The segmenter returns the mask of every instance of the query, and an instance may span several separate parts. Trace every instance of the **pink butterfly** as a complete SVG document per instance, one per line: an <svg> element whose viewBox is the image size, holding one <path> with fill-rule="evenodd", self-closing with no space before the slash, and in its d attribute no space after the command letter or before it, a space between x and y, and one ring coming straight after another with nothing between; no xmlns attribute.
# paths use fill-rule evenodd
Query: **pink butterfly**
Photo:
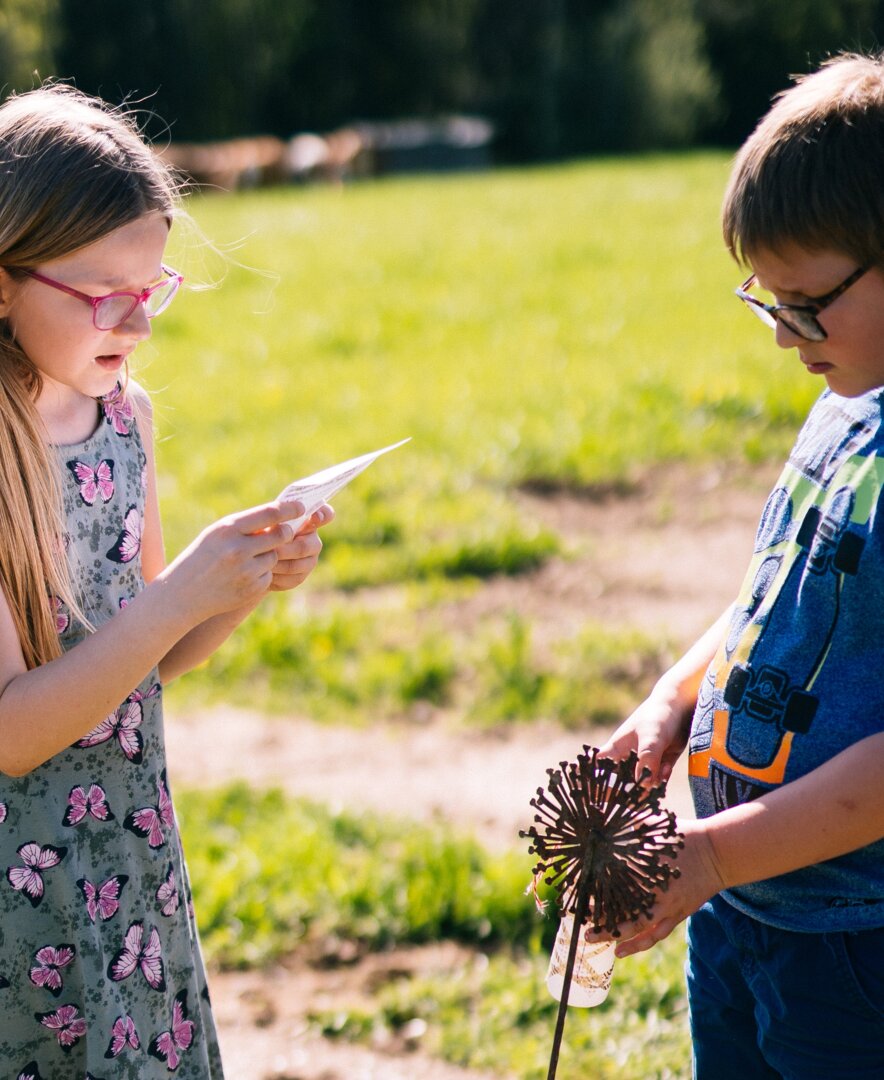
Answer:
<svg viewBox="0 0 884 1080"><path fill-rule="evenodd" d="M114 391L102 400L102 407L106 417L112 425L115 432L122 436L128 436L130 432L129 425L134 417L134 410L131 402L124 394L123 388L118 384Z"/></svg>
<svg viewBox="0 0 884 1080"><path fill-rule="evenodd" d="M55 621L56 633L61 634L67 629L70 624L70 617L61 599L53 596L50 601L54 616Z"/></svg>
<svg viewBox="0 0 884 1080"><path fill-rule="evenodd" d="M51 845L41 846L32 840L20 846L16 851L25 865L21 867L8 867L6 874L13 889L23 892L33 907L37 907L42 901L44 894L43 872L58 865L66 855L67 847L58 848Z"/></svg>
<svg viewBox="0 0 884 1080"><path fill-rule="evenodd" d="M143 721L143 711L140 702L159 693L160 685L155 683L144 695L136 689L115 712L109 715L74 745L80 748L87 748L99 745L116 736L124 755L134 764L140 764L142 760L143 746L143 737L138 729Z"/></svg>
<svg viewBox="0 0 884 1080"><path fill-rule="evenodd" d="M78 824L88 815L100 821L111 821L115 817L107 803L105 790L99 785L93 782L87 792L83 787L78 785L71 789L68 798L68 806L61 824L68 827Z"/></svg>
<svg viewBox="0 0 884 1080"><path fill-rule="evenodd" d="M148 1053L157 1058L166 1060L168 1071L174 1071L180 1063L179 1051L184 1052L192 1045L195 1026L194 1022L188 1019L186 1003L187 991L183 990L176 995L173 1006L171 1028L161 1032L149 1043Z"/></svg>
<svg viewBox="0 0 884 1080"><path fill-rule="evenodd" d="M63 1051L68 1052L87 1031L87 1023L84 1017L80 1017L76 1006L67 1004L52 1012L34 1014L36 1018L47 1028L56 1031L58 1043Z"/></svg>
<svg viewBox="0 0 884 1080"><path fill-rule="evenodd" d="M119 898L125 885L129 879L127 875L118 875L109 878L96 889L95 885L87 879L83 878L78 880L76 884L84 895L87 912L91 922L94 923L97 915L104 921L110 919L119 909Z"/></svg>
<svg viewBox="0 0 884 1080"><path fill-rule="evenodd" d="M165 989L164 967L162 959L160 937L156 928L151 928L146 944L144 940L144 925L140 920L131 924L126 933L123 946L108 965L107 976L114 981L120 982L132 975L136 969L140 969L146 981L153 989L161 991Z"/></svg>
<svg viewBox="0 0 884 1080"><path fill-rule="evenodd" d="M164 916L168 917L174 914L178 910L180 902L178 892L175 884L173 867L169 865L166 878L157 890L155 895L157 900L161 905L161 911Z"/></svg>
<svg viewBox="0 0 884 1080"><path fill-rule="evenodd" d="M86 505L93 506L98 497L106 504L112 497L114 493L113 473L114 463L111 459L101 459L94 469L85 463L77 460L66 462L67 466L74 476L77 482L79 496Z"/></svg>
<svg viewBox="0 0 884 1080"><path fill-rule="evenodd" d="M120 563L128 563L137 557L140 553L143 524L139 510L134 505L127 508L124 520L124 527L114 545L106 552L106 556L109 560Z"/></svg>
<svg viewBox="0 0 884 1080"><path fill-rule="evenodd" d="M0 802L0 824L4 823L7 817L8 811L8 805L4 802Z"/></svg>
<svg viewBox="0 0 884 1080"><path fill-rule="evenodd" d="M124 827L142 837L147 837L149 846L153 848L162 847L166 842L165 830L171 829L174 824L174 815L172 802L166 784L166 774L165 769L157 780L158 798L155 806L139 808L131 812L124 820Z"/></svg>
<svg viewBox="0 0 884 1080"><path fill-rule="evenodd" d="M46 946L39 949L35 955L36 964L30 968L29 977L34 986L44 987L57 997L61 992L63 985L61 970L73 961L76 951L75 946L68 944L61 944L56 947Z"/></svg>
<svg viewBox="0 0 884 1080"><path fill-rule="evenodd" d="M116 1058L127 1046L137 1050L141 1046L133 1020L130 1015L122 1015L117 1018L113 1025L111 1038L104 1058Z"/></svg>

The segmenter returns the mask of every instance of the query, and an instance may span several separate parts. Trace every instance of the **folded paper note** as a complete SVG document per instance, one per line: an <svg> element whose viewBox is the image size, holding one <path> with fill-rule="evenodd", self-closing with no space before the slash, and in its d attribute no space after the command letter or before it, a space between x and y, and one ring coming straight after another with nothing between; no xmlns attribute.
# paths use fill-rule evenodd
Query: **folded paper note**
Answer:
<svg viewBox="0 0 884 1080"><path fill-rule="evenodd" d="M287 486L279 496L280 500L300 500L306 509L301 516L288 522L297 531L316 510L376 460L380 456L409 442L410 437L394 444L343 462L325 469L312 475L295 481Z"/></svg>

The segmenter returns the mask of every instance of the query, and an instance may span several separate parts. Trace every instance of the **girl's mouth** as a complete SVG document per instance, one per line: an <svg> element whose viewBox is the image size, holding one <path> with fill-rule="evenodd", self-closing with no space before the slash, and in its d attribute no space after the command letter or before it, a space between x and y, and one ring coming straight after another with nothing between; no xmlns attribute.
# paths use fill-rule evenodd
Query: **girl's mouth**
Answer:
<svg viewBox="0 0 884 1080"><path fill-rule="evenodd" d="M124 365L126 358L126 354L106 354L95 357L95 362L104 369L110 371L117 371Z"/></svg>

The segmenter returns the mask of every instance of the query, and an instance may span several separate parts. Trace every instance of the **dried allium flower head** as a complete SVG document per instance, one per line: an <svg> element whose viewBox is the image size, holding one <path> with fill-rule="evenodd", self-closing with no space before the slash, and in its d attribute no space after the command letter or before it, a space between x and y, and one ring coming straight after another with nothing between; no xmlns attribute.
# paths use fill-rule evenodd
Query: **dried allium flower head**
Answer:
<svg viewBox="0 0 884 1080"><path fill-rule="evenodd" d="M557 890L560 910L576 916L579 925L587 920L595 931L606 929L618 937L617 925L649 915L659 890L666 890L670 879L680 874L670 863L684 845L673 813L660 807L667 785L647 786L648 770L636 781L637 754L618 761L600 756L597 749L585 746L575 762L561 762L558 770L548 769L548 789L539 788L531 804L536 810L534 825L519 835L533 840L529 850L540 858L533 873ZM578 892L588 890L588 909L578 913Z"/></svg>

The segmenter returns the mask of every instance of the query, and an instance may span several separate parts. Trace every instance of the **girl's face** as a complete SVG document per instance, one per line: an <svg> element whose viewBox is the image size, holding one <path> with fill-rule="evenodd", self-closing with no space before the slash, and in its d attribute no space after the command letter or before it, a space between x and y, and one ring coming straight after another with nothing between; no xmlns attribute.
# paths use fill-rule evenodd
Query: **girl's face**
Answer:
<svg viewBox="0 0 884 1080"><path fill-rule="evenodd" d="M105 331L94 328L90 304L41 282L27 278L16 280L0 269L0 317L7 317L16 339L43 378L43 388L36 405L45 418L74 413L90 400L110 393L120 377L124 364L139 342L151 336L150 324L142 306L138 304L128 319L117 328ZM170 225L160 212L151 212L115 230L100 240L66 256L31 268L44 275L92 297L120 290L139 292L163 277L162 262Z"/></svg>

